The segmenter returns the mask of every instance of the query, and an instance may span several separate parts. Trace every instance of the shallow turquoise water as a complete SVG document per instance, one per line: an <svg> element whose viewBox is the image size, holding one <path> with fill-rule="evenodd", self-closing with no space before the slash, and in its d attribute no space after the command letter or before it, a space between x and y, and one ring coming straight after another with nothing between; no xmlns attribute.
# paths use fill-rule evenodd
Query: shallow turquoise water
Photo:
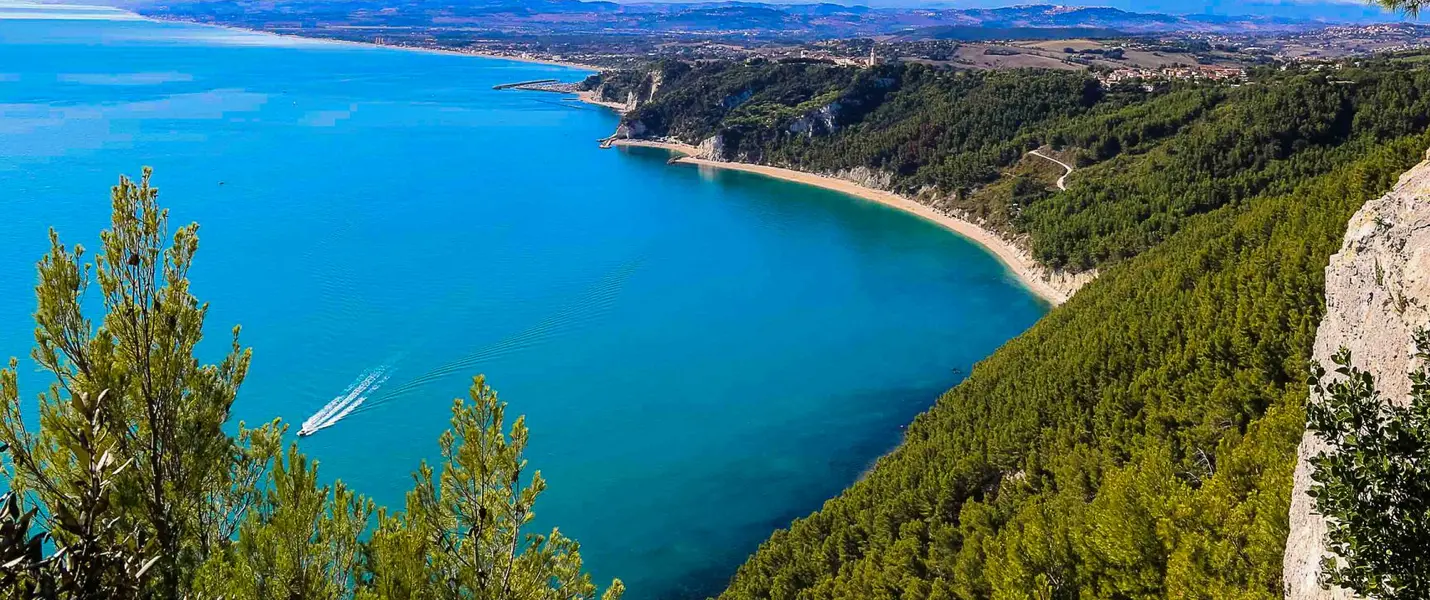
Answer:
<svg viewBox="0 0 1430 600"><path fill-rule="evenodd" d="M551 484L538 506L539 520L577 538L598 581L622 576L636 600L713 594L764 537L838 492L898 441L902 427L978 360L1034 322L1046 309L980 248L920 219L839 194L750 175L667 165L661 152L599 150L594 141L612 131L617 117L549 94L491 91L492 84L545 77L580 78L578 70L493 60L304 42L195 26L137 21L7 19L0 17L0 352L24 356L31 343L33 264L46 248L45 227L56 226L65 240L93 245L107 218L107 189L118 175L149 164L177 221L203 223L194 291L213 304L209 324L215 335L240 322L256 360L236 408L240 419L300 422L372 368L389 367L391 378L364 409L302 443L325 474L396 506L419 460L432 457L452 397L464 394L470 375L484 372L517 414L526 414L533 432L530 459ZM21 373L25 390L37 393L47 381L31 371Z"/></svg>

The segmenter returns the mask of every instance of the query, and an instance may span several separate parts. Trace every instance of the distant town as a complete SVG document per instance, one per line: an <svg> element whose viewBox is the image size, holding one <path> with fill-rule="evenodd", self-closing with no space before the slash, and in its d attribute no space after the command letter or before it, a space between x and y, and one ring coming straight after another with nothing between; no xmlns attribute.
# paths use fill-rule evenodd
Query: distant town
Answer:
<svg viewBox="0 0 1430 600"><path fill-rule="evenodd" d="M880 10L832 5L697 4L616 4L556 0L526 12L476 4L460 8L418 0L374 12L362 3L333 2L287 5L280 13L254 0L215 0L207 2L139 5L134 9L152 17L228 25L285 34L581 65L598 69L626 68L659 60L810 60L852 65L904 61L960 69L1040 68L1089 71L1106 84L1179 80L1237 80L1258 67L1288 68L1364 56L1430 48L1430 27L1405 22L1349 25L1269 19L1151 15L1111 10L1036 5L984 10Z"/></svg>

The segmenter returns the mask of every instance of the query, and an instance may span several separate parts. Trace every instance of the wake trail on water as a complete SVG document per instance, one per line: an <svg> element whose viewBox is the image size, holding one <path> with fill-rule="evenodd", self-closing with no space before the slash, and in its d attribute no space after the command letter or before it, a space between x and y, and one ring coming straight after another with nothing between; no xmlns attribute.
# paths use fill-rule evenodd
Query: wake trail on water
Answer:
<svg viewBox="0 0 1430 600"><path fill-rule="evenodd" d="M341 410L331 417L315 427L314 432L335 425L344 418L351 414L367 400L368 395L362 395L357 397L352 401L344 406ZM389 379L386 375L367 391L370 393L375 390Z"/></svg>
<svg viewBox="0 0 1430 600"><path fill-rule="evenodd" d="M306 434L310 434L333 425L350 414L385 383L390 377L391 363L366 371L361 374L340 394L303 422L300 431Z"/></svg>
<svg viewBox="0 0 1430 600"><path fill-rule="evenodd" d="M428 371L396 387L377 393L391 377L395 364L405 356L405 352L387 363L360 373L343 391L303 422L300 433L309 435L333 426L347 417L371 411L399 398L414 393L429 384L482 362L499 358L539 345L597 320L610 309L630 276L639 268L643 259L639 257L622 264L593 284L581 295L532 327Z"/></svg>
<svg viewBox="0 0 1430 600"><path fill-rule="evenodd" d="M435 368L363 402L359 402L361 409L354 406L342 415L364 413L379 408L392 401L415 392L428 384L472 367L479 363L504 357L544 343L597 320L613 306L626 282L642 263L640 258L626 262L593 284L585 293L532 327Z"/></svg>

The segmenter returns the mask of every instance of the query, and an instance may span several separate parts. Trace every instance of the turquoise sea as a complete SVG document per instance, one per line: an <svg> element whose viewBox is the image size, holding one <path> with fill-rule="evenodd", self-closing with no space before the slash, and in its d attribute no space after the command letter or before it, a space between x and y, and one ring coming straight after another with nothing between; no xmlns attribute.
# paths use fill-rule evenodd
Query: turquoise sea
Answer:
<svg viewBox="0 0 1430 600"><path fill-rule="evenodd" d="M0 355L26 356L32 343L34 263L46 249L46 227L55 226L65 241L93 246L108 219L107 192L118 176L149 164L175 221L203 224L193 290L211 305L207 353L218 356L226 329L239 323L256 359L235 411L250 423L279 417L295 425L378 369L388 378L359 411L300 443L328 478L337 478L389 505L399 504L420 459L434 457L452 398L464 394L472 374L485 373L515 414L526 414L533 434L529 459L551 484L537 508L539 522L577 538L598 582L621 576L636 600L699 597L714 593L770 532L821 506L899 441L903 426L991 351L1032 324L1047 309L980 247L919 218L839 194L751 175L668 165L660 151L600 150L595 141L614 130L616 115L551 94L491 90L496 83L551 77L579 80L580 70L488 59L304 41L191 25L118 18L112 11L0 9ZM49 381L22 362L21 384L31 399Z"/></svg>

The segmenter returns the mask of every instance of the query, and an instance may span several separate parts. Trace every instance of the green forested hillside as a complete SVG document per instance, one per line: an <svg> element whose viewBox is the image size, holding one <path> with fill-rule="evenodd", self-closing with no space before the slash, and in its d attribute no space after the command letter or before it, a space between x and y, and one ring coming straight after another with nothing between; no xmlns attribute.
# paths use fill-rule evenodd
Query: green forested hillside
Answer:
<svg viewBox="0 0 1430 600"><path fill-rule="evenodd" d="M1038 261L1074 271L1106 266L1139 254L1185 226L1191 217L1265 193L1286 193L1294 183L1321 174L1379 143L1423 130L1430 121L1430 72L1384 61L1333 71L1256 72L1246 84L1169 83L1147 90L1137 84L1104 88L1087 74L1036 70L977 72L939 70L915 64L862 69L810 62L764 63L658 64L651 79L612 76L612 88L659 80L654 97L624 119L641 137L672 136L692 144L719 135L725 158L825 172L863 167L889 176L889 187L935 205L963 212L1011 235L1024 236ZM1082 170L1070 176L1065 194L1041 185L988 186L1006 176L1027 151L1045 146L1068 153Z"/></svg>
<svg viewBox="0 0 1430 600"><path fill-rule="evenodd" d="M1155 598L1278 598L1295 448L1303 430L1307 359L1322 308L1322 271L1344 233L1347 220L1363 201L1382 193L1430 142L1421 134L1371 149L1318 177L1193 218L1164 243L1110 270L1030 330L992 355L911 426L901 447L879 461L869 475L815 513L772 536L733 578L724 599Z"/></svg>
<svg viewBox="0 0 1430 600"><path fill-rule="evenodd" d="M1430 146L1430 72L1386 60L1324 72L1264 72L1242 86L1184 84L1155 89L1098 90L1080 75L1042 72L948 73L909 65L860 70L818 64L665 66L654 100L626 117L626 124L643 123L647 136L672 135L690 142L721 134L729 158L826 171L865 165L892 174L892 188L929 199L931 187L956 206L1024 236L1043 263L1075 269L1101 267L1103 276L985 361L909 428L904 443L843 494L769 539L733 577L723 599L1238 598L1279 598L1295 448L1304 429L1307 359L1323 307L1323 270L1359 204L1384 192ZM1056 149L1079 164L1064 193L1027 176L1022 153L1041 146ZM836 102L831 128L790 127Z"/></svg>

